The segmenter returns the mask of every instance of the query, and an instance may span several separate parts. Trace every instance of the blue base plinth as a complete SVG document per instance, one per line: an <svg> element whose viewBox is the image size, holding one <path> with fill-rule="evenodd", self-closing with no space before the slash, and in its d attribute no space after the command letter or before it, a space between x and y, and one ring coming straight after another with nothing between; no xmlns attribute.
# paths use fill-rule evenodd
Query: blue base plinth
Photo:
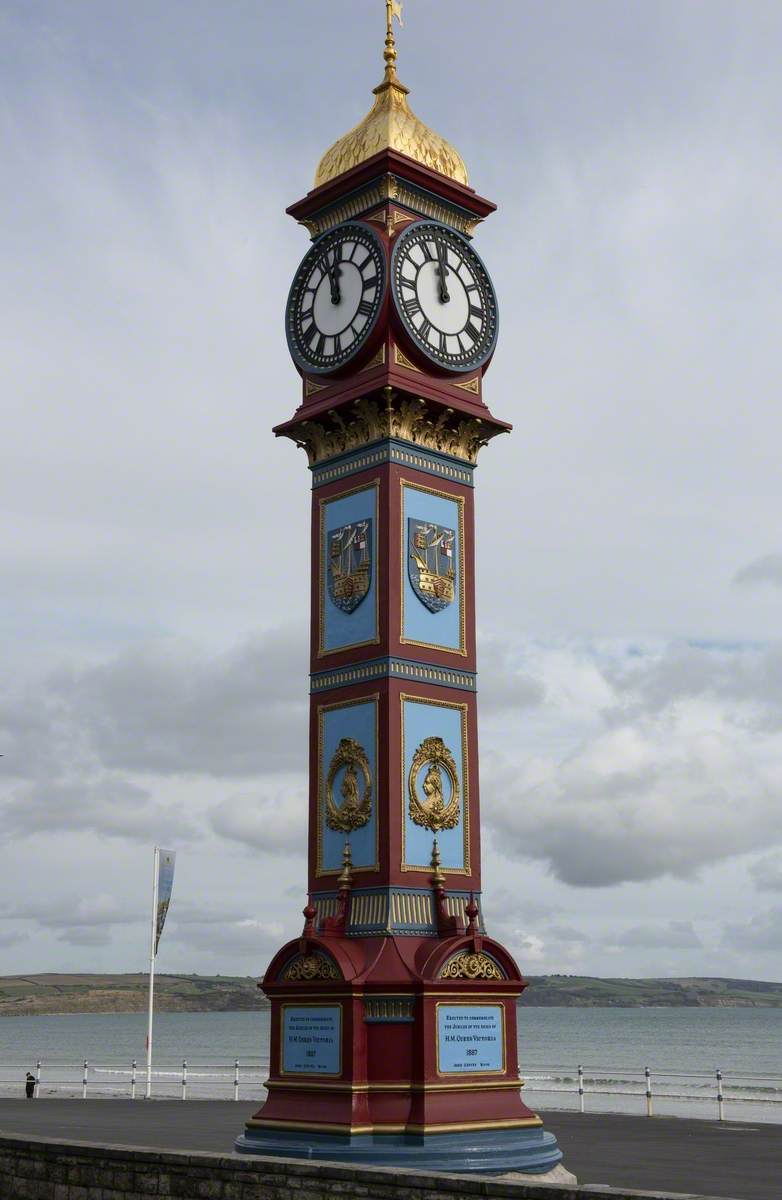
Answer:
<svg viewBox="0 0 782 1200"><path fill-rule="evenodd" d="M499 1175L514 1172L545 1174L562 1161L562 1155L554 1135L538 1127L435 1134L358 1134L347 1136L249 1126L235 1142L236 1151L242 1154L322 1160L354 1165L374 1165L463 1174Z"/></svg>

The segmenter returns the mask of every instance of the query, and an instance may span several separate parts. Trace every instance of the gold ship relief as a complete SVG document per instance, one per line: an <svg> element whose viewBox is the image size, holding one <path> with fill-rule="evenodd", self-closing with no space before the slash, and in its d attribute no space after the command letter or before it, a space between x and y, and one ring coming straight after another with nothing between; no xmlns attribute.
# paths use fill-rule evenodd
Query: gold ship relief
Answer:
<svg viewBox="0 0 782 1200"><path fill-rule="evenodd" d="M455 595L455 577L454 554L455 531L430 523L423 523L409 517L409 573L412 586L417 596L431 612L436 613L441 611L453 602Z"/></svg>
<svg viewBox="0 0 782 1200"><path fill-rule="evenodd" d="M369 592L371 580L371 554L372 520L368 518L331 531L329 537L328 587L331 600L340 610L348 614L354 611Z"/></svg>

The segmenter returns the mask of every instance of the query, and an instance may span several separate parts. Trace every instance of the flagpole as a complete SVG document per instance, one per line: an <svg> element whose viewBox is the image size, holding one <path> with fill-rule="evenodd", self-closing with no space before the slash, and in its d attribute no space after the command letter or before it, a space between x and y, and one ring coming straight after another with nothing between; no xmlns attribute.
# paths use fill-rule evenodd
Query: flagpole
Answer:
<svg viewBox="0 0 782 1200"><path fill-rule="evenodd" d="M154 979L156 948L159 866L159 848L155 846L153 858L153 890L150 944L149 991L148 1014L148 1027L146 1047L146 1079L145 1098L149 1099L151 1095L153 1011Z"/></svg>

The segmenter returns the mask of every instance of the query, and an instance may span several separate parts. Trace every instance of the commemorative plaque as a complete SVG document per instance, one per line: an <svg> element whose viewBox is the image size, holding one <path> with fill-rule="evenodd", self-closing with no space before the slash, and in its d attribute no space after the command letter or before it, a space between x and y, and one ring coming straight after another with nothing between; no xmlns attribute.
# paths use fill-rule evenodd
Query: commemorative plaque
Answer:
<svg viewBox="0 0 782 1200"><path fill-rule="evenodd" d="M437 1069L440 1074L498 1072L504 1071L505 1061L503 1010L501 1005L442 1004L437 1005Z"/></svg>
<svg viewBox="0 0 782 1200"><path fill-rule="evenodd" d="M286 1005L284 1009L282 1039L282 1070L284 1074L320 1074L339 1075L341 1071L341 1006L302 1006Z"/></svg>

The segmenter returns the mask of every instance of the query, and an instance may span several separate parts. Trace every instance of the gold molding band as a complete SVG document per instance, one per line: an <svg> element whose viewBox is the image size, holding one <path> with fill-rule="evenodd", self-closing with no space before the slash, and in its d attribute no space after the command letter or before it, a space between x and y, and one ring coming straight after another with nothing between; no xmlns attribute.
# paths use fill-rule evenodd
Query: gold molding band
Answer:
<svg viewBox="0 0 782 1200"><path fill-rule="evenodd" d="M536 1116L531 1118L447 1124L370 1124L362 1125L317 1123L313 1122L297 1122L274 1119L260 1119L252 1118L246 1122L246 1128L265 1128L316 1131L349 1135L369 1133L415 1133L419 1134L479 1131L486 1129L519 1128L539 1127L543 1124L540 1117Z"/></svg>
<svg viewBox="0 0 782 1200"><path fill-rule="evenodd" d="M413 212L414 216L436 219L470 238L481 219L456 206L451 205L432 194L420 192L389 173L373 181L336 204L300 221L313 239L347 220L358 217L364 220L371 219L364 214L386 201L395 200Z"/></svg>
<svg viewBox="0 0 782 1200"><path fill-rule="evenodd" d="M334 1091L348 1093L409 1092L420 1093L454 1091L512 1090L519 1091L523 1085L523 1080L494 1080L488 1079L481 1082L417 1083L410 1084L391 1082L387 1083L365 1084L335 1083L315 1081L310 1083L300 1082L289 1082L285 1080L267 1080L265 1086L268 1091L277 1088L306 1090L310 1089Z"/></svg>

